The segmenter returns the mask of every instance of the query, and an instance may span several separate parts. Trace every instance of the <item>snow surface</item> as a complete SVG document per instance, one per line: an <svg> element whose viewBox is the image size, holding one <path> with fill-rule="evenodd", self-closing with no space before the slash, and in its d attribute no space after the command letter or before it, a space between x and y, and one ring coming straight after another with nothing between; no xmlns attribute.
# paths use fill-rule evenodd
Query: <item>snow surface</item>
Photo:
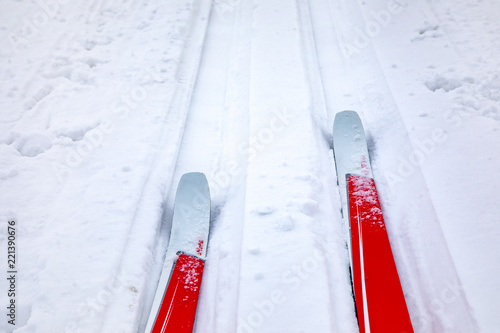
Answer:
<svg viewBox="0 0 500 333"><path fill-rule="evenodd" d="M331 145L333 117L344 109L358 110L368 136L373 167L386 224L415 332L495 332L500 330L500 267L499 143L500 139L500 2L493 0L372 0L212 0L133 1L3 0L0 5L0 180L0 261L5 275L0 281L0 304L6 313L9 302L7 272L7 221L16 220L16 318L14 327L3 314L0 324L1 332L141 332L146 324L168 240L174 194L181 174L193 171L205 172L211 185L213 222L201 292L195 332L358 332L348 272L348 257Z"/></svg>

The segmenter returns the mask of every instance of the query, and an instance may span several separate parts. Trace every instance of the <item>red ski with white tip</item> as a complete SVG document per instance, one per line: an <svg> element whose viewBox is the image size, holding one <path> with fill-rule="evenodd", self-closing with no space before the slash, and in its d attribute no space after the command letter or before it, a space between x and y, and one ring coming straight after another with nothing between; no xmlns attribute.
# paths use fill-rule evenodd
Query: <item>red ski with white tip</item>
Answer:
<svg viewBox="0 0 500 333"><path fill-rule="evenodd" d="M335 118L333 133L334 154L338 180L342 203L343 218L348 226L350 239L348 243L353 287L360 333L414 333L389 241L371 169L365 135L361 121L356 112L352 111L344 111L337 114Z"/></svg>
<svg viewBox="0 0 500 333"><path fill-rule="evenodd" d="M164 267L162 272L145 332L158 333L192 333L194 325L206 254L208 240L210 219L210 197L207 179L202 173L189 173L182 176L176 194L173 219L169 244L165 259Z"/></svg>

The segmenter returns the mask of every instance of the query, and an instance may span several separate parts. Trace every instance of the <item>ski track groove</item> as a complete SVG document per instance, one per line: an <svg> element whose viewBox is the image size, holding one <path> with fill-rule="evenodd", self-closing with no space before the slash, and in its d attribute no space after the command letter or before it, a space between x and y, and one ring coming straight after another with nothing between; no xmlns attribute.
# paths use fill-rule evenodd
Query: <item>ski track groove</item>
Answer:
<svg viewBox="0 0 500 333"><path fill-rule="evenodd" d="M372 56L370 59L373 64L371 72L372 79L378 82L383 81L382 88L378 85L377 89L385 90L386 92L383 97L383 101L378 100L377 93L374 91L370 91L373 87L372 85L359 82L355 82L358 98L362 103L375 97L377 100L372 101L378 106L382 101L386 107L389 106L392 121L397 118L396 123L401 124L404 129L404 138L410 145L413 152L415 148L410 139L408 128L405 122L392 92L383 68L380 62L380 58L372 40L371 39L369 45L361 53L369 52ZM435 208L426 183L424 174L419 165L414 173L422 177L423 182L420 182L420 189L425 189L425 198L420 197L420 201L427 202L427 207L429 215L435 220L437 230L441 234L437 237L441 239L445 247L447 260L450 265L452 270L451 275L448 275L448 279L457 281L461 285L453 260L445 239ZM362 107L358 110L366 122L366 128L370 128L369 124L375 123L382 119L376 115L377 109L370 109L370 113L366 113L366 109ZM425 318L434 318L431 324L434 329L441 330L445 329L447 318L440 317L433 314L427 314ZM356 15L355 12L357 11L358 15L366 25L367 20L366 15L358 0L356 2L357 10L351 11L351 15ZM463 289L460 287L460 298L467 310L471 325L474 326L474 322L470 312L467 299L463 293ZM407 268L401 265L397 267L401 270L400 276L408 276ZM413 282L402 280L404 286L407 283L420 285L423 281L417 281L415 276ZM393 248L397 249L396 253L401 252L401 244L393 241ZM373 172L377 173L377 159L372 157L372 162L375 167ZM425 286L407 286L411 289L415 288L423 292ZM414 262L419 262L415 256L407 258ZM353 71L353 62L349 61L350 70ZM380 190L384 190L385 186L380 186ZM432 281L429 275L426 280ZM440 326L436 327L438 321ZM405 260L408 266L409 261ZM397 110L397 114L393 113ZM391 229L390 224L388 230ZM424 311L421 307L420 311ZM342 38L345 42L345 37ZM357 56L362 58L362 55ZM381 185L385 185L383 182ZM443 288L437 290L443 290ZM418 332L417 326L416 331Z"/></svg>
<svg viewBox="0 0 500 333"><path fill-rule="evenodd" d="M248 163L247 158L247 151L240 151L240 145L249 145L249 123L250 56L251 44L252 14L251 2L244 2L237 5L230 13L233 24L233 34L231 44L227 82L224 100L224 108L227 113L224 123L226 136L221 139L224 143L219 163L219 171L223 171L231 161L236 161L241 169L241 174L231 175L231 185L222 189L221 199L221 213L219 217L219 240L217 250L218 275L212 304L218 304L213 311L214 316L205 320L212 321L212 332L237 332L237 318L239 299L244 223L244 215L246 202L247 174ZM223 243L234 244L228 249L224 249ZM246 124L236 129L234 124ZM232 253L234 257L234 262L230 263ZM220 274L220 268L227 274ZM227 12L218 14L224 16ZM227 296L228 285L230 291Z"/></svg>
<svg viewBox="0 0 500 333"><path fill-rule="evenodd" d="M235 255L237 259L233 269L234 278L226 276L225 279L218 280L215 292L216 299L224 303L224 293L228 277L233 285L232 302L226 302L237 305L223 308L217 313L218 308L215 309L215 318L225 317L227 321L220 323L214 321L213 332L230 331L237 331L237 318L239 299L239 291L242 251L242 243L244 227L244 211L248 162L245 155L234 151L242 144L249 145L249 113L250 55L251 42L250 37L252 14L251 3L247 2L238 6L233 13L233 37L229 62L229 70L224 103L224 107L228 116L224 118L225 148L224 155L227 159L220 158L219 170L223 169L232 161L227 158L230 156L235 159L243 170L242 174L232 177L233 184L224 191L221 206L221 210L227 207L229 193L236 193L242 197L240 201L235 203L233 218L240 215L242 223L226 217L226 224L233 224L234 231L226 232L226 236L236 244ZM244 128L240 128L241 131L231 130L235 123L245 123ZM238 240L234 239L233 232L238 236ZM233 146L238 139L238 147ZM221 217L220 222L225 222Z"/></svg>
<svg viewBox="0 0 500 333"><path fill-rule="evenodd" d="M328 158L317 157L321 163L318 165L319 173L327 176L323 181L325 201L323 216L319 220L323 222L322 229L328 230L326 239L319 233L315 236L320 239L318 247L322 253L327 253L326 272L329 281L330 307L329 311L333 316L330 326L332 332L357 331L357 322L355 316L354 302L346 303L338 300L349 300L352 289L350 281L348 260L349 255L347 248L343 246L345 241L344 237L342 217L340 213L340 201L338 188L335 174L333 152L331 148L332 136L331 132L333 123L332 119L335 113L343 110L333 110L328 108L325 93L325 87L322 76L320 61L316 38L317 31L315 31L313 13L310 0L296 0L298 5L302 39L303 45L302 49L306 70L308 77L312 106L311 114L318 130L315 132L317 144L320 148L321 156L328 156ZM333 281L337 281L341 283L333 284Z"/></svg>
<svg viewBox="0 0 500 333"><path fill-rule="evenodd" d="M236 309L233 305L238 303L239 270L241 251L241 242L237 239L242 237L243 217L238 218L244 210L245 199L240 198L246 187L246 155L235 150L239 145L248 143L248 123L246 119L248 112L249 61L248 57L249 17L252 9L245 5L239 6L230 12L220 12L215 3L211 13L198 76L189 108L189 114L180 149L182 153L176 165L174 179L178 179L183 173L191 171L201 171L207 174L211 187L212 211L212 222L207 261L202 284L216 288L203 287L200 296L194 332L228 332L236 330ZM240 167L239 173L226 178L229 165L235 162ZM156 261L161 261L166 246L158 246ZM172 207L175 189L171 187L167 206ZM205 140L200 139L200 132L204 133ZM162 237L166 238L169 232L165 230ZM168 220L172 216L163 218Z"/></svg>
<svg viewBox="0 0 500 333"><path fill-rule="evenodd" d="M161 208L155 200L151 200L151 195L156 196L161 194L165 189L157 191L153 189L158 187L157 180L163 178L162 185L170 189L172 182L172 176L168 180L160 174L173 175L173 171L178 157L180 144L176 144L177 149L171 154L173 161L162 161L163 152L171 149L158 149L142 190L132 223L129 228L128 237L123 251L123 255L119 263L114 284L118 284L121 292L117 292L113 301L107 306L101 331L109 332L118 330L134 332L139 328L142 310L141 301L145 296L138 298L134 290L144 290L147 283L148 274L144 274L143 265L136 263L138 252L141 261L151 257L152 249L144 248L145 243L152 244L151 233L145 232L145 236L139 232L144 229L158 230L157 225ZM191 18L191 30L188 35L177 69L176 77L179 81L172 101L162 121L166 130L161 133L159 147L172 147L172 141L168 140L176 130L174 140L181 141L187 118L187 110L199 67L202 46L204 42L207 24L202 24L204 15L209 14L212 7L205 2L200 0L194 6ZM115 322L111 319L123 311L123 307L132 307L136 309L134 315L128 316L129 322L122 322L119 328L115 326ZM142 215L148 216L147 210L156 211L156 219L149 221L142 220ZM186 110L184 116L180 117L174 113L176 109ZM165 169L171 169L171 172L165 172ZM156 194L149 193L152 189ZM188 76L190 81L184 81Z"/></svg>
<svg viewBox="0 0 500 333"><path fill-rule="evenodd" d="M372 68L375 76L384 81L379 89L387 91L385 103L391 105L391 109L397 111L397 118L396 123L403 125L404 131L404 136L406 140L411 146L411 150L415 152L416 148L410 138L409 130L399 107L395 99L383 67L381 64L377 49L371 41L370 44L366 49L371 53L374 65ZM418 165L415 173L421 175L424 181L420 183L421 189L425 189L425 194L430 204L430 208L431 210L440 233L440 238L445 241L432 199L430 195L425 177L420 165ZM360 110L362 115L366 121L369 134L370 123L376 123L378 117L375 116L376 110L369 110L374 112L374 115L366 114L364 109ZM355 1L358 8L359 13L362 17L365 25L367 21L367 17L359 1ZM454 271L454 278L459 279L447 245L446 246L448 260L451 260L451 265ZM396 248L398 253L402 252L398 243L393 241L391 244ZM377 158L373 158L372 163L377 166ZM422 272L423 274L428 275L429 280L433 280L426 272ZM373 170L377 174L377 167ZM394 118L394 112L391 112ZM369 91L366 95L370 95ZM437 319L439 322L439 318L433 317ZM440 329L444 328L444 324ZM415 330L419 330L416 326ZM423 290L423 288L418 289Z"/></svg>
<svg viewBox="0 0 500 333"><path fill-rule="evenodd" d="M299 105L297 111L301 112L293 122L300 122L305 134L301 138L310 144L307 149L303 144L297 147L298 154L306 156L312 162L300 164L300 176L294 172L278 177L274 174L278 169L273 169L273 162L268 162L269 177L275 177L283 192L268 189L259 176L263 172L262 161L258 159L253 162L249 175L254 187L247 190L250 199L246 202L245 235L242 245L246 252L242 259L244 286L241 288L238 313L241 326L247 323L255 309L252 305L252 299L259 303L266 298L265 292L259 296L252 296L245 300L244 295L248 295L248 289L257 287L251 275L259 271L261 264L252 264L256 259L247 252L258 251L260 256L258 235L265 233L277 234L275 237L286 236L273 229L273 218L254 217L264 203L257 197L256 188L263 185L262 195L271 194L275 197L280 196L284 199L289 198L288 208L282 207L280 201L274 199L268 204L279 212L295 215L295 201L307 200L318 204L319 208L318 212L313 213L304 220L311 221L311 225L305 225L302 219L298 218L297 227L305 229L297 246L304 249L295 259L289 259L273 268L269 267L264 272L274 279L275 288L284 288L284 282L279 280L279 273L290 265L297 264L301 256L307 256L312 250L327 254L328 237L333 234L331 228L332 222L324 211L326 197L314 192L327 192L335 182L329 176L330 182L317 178L317 174L332 174L324 170L331 166L324 157L330 153L329 145L325 139L327 113L324 104L321 83L319 79L318 66L314 61L315 57L309 14L307 10L308 3L304 1L296 1L283 9L288 15L293 15L296 20L292 29L286 32L288 38L293 38L294 47L298 47L301 53L292 60L296 68L291 73L293 80L298 80L299 85L304 85L304 93L293 99ZM334 324L330 315L332 308L332 296L328 277L329 269L332 265L329 258L318 268L319 272L314 278L319 284L328 286L329 290L326 294L318 295L316 291L304 286L302 292L312 292L310 298L315 298L324 305L324 311L316 314L318 320L331 330ZM283 34L283 27L273 25L265 38L256 37L257 44L252 53L257 64L262 56L259 51L272 40L274 34ZM262 127L261 118L266 113L262 106L257 103L251 111L252 122L251 126L255 133ZM289 178L301 179L305 192L301 196L290 195L286 189L290 185ZM274 332L277 324L273 315L269 315L264 323L254 328L260 332ZM259 10L258 17L254 25L265 27L269 24L269 19L258 5ZM253 72L258 81L270 74L257 66ZM254 83L252 96L260 96L266 88ZM293 304L277 307L276 311L293 311ZM265 5L265 10L269 12L275 9L274 3ZM292 323L288 323L282 327L283 330L296 326ZM278 67L272 75L278 76L283 75ZM325 227L330 231L327 236L321 232ZM284 107L294 109L292 105L284 104ZM264 256L268 255L265 251L265 241L263 241ZM310 178L303 178L303 173L307 174ZM278 51L282 45L275 45ZM262 155L266 156L267 152L262 151ZM287 161L292 164L298 161ZM279 100L279 95L273 98Z"/></svg>

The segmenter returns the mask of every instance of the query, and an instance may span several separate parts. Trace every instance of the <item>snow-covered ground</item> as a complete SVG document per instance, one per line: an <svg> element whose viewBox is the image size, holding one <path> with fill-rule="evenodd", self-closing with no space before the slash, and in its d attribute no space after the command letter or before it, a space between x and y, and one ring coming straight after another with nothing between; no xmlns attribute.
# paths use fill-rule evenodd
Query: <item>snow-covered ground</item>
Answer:
<svg viewBox="0 0 500 333"><path fill-rule="evenodd" d="M333 118L337 112L352 108L360 113L367 133L375 177L392 246L415 332L495 332L500 330L500 267L500 207L498 203L500 156L500 2L493 0L355 0L137 0L3 0L0 5L0 200L0 306L4 309L0 325L1 332L142 332L149 313L169 236L174 192L181 174L192 171L205 172L212 187L212 228L195 332L211 333L290 332L358 332L349 277L349 263L331 146ZM9 296L8 221L15 221L15 297ZM15 300L15 325L9 324L9 303Z"/></svg>

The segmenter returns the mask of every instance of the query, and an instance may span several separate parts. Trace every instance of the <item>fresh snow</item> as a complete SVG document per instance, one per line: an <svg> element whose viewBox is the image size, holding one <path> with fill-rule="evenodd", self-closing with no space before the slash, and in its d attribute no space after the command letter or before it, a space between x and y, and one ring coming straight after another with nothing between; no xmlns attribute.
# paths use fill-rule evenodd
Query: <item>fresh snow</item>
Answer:
<svg viewBox="0 0 500 333"><path fill-rule="evenodd" d="M174 196L180 176L187 172L204 172L209 179L212 201L212 225L194 332L210 333L325 332L358 332L348 268L349 261L331 143L334 114L343 110L357 110L363 121L386 225L415 332L494 332L500 330L500 287L500 232L498 196L500 189L500 82L500 5L497 1L439 0L252 0L170 0L166 1L98 0L72 2L65 0L4 0L0 5L0 185L0 261L4 276L0 281L0 305L4 310L0 325L1 332L143 332L149 314L169 238ZM16 297L8 296L10 284L7 265L8 221L16 220ZM10 300L15 299L15 326L7 323Z"/></svg>

